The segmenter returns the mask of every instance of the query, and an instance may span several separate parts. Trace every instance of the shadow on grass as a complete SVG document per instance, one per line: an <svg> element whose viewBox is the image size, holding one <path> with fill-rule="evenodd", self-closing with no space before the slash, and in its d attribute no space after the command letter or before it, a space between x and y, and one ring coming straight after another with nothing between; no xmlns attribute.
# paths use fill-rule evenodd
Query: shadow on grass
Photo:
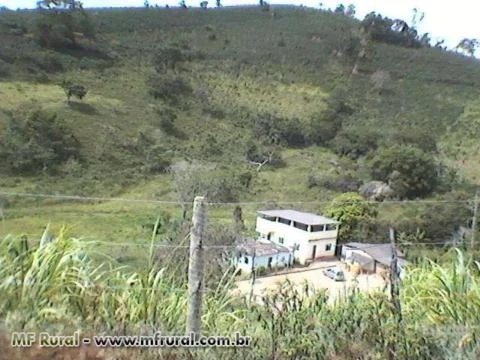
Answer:
<svg viewBox="0 0 480 360"><path fill-rule="evenodd" d="M71 101L69 101L68 104L70 108L74 110L82 113L88 115L98 115L99 113L96 109L96 108L89 104Z"/></svg>

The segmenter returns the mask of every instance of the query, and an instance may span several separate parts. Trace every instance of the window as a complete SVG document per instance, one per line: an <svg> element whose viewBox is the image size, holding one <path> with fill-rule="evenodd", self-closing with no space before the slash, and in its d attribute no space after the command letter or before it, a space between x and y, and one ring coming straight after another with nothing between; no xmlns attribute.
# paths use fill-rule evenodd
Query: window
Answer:
<svg viewBox="0 0 480 360"><path fill-rule="evenodd" d="M283 237L279 237L279 242L280 244L284 244L284 238Z"/></svg>
<svg viewBox="0 0 480 360"><path fill-rule="evenodd" d="M249 263L248 259L249 258L245 256L244 259L244 263L247 264Z"/></svg>
<svg viewBox="0 0 480 360"><path fill-rule="evenodd" d="M326 227L326 231L332 231L337 229L337 225L335 224L327 224Z"/></svg>
<svg viewBox="0 0 480 360"><path fill-rule="evenodd" d="M294 227L302 230L307 231L308 227L308 225L297 222L294 222Z"/></svg>
<svg viewBox="0 0 480 360"><path fill-rule="evenodd" d="M325 251L331 251L332 247L332 244L327 244L325 247Z"/></svg>
<svg viewBox="0 0 480 360"><path fill-rule="evenodd" d="M282 223L283 224L290 225L291 221L286 219L280 218L278 218L278 222Z"/></svg>
<svg viewBox="0 0 480 360"><path fill-rule="evenodd" d="M311 225L311 232L315 232L324 231L324 225Z"/></svg>

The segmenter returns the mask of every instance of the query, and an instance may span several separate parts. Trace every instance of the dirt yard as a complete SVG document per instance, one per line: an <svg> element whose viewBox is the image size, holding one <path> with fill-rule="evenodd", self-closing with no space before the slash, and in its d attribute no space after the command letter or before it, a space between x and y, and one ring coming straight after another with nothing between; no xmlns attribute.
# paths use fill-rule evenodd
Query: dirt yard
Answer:
<svg viewBox="0 0 480 360"><path fill-rule="evenodd" d="M253 294L260 297L266 291L275 289L278 285L288 279L293 283L302 286L306 280L317 289L327 289L329 295L332 302L337 298L345 294L347 289L353 286L353 276L351 272L346 271L343 265L340 261L318 261L305 268L298 268L287 274L275 275L270 275L263 277L257 277L253 290ZM386 284L379 274L362 274L357 276L358 288L362 291L366 291L381 290ZM327 277L323 274L323 270L331 266L338 266L344 270L346 281L335 281ZM249 295L251 291L251 280L243 280L237 282L238 288L235 292L239 295Z"/></svg>

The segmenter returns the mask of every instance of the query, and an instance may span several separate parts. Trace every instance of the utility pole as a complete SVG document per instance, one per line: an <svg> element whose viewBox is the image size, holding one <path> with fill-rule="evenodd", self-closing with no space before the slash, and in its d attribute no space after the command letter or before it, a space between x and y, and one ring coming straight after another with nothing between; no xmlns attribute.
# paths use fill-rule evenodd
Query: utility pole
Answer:
<svg viewBox="0 0 480 360"><path fill-rule="evenodd" d="M396 312L399 317L399 321L402 321L401 306L399 296L398 271L398 262L396 249L395 242L395 233L393 228L390 228L390 238L392 255L391 255L390 278L391 285L390 289L392 302L394 306Z"/></svg>
<svg viewBox="0 0 480 360"><path fill-rule="evenodd" d="M204 197L195 197L193 207L193 212L191 233L190 240L190 249L188 275L188 299L187 320L186 327L187 335L194 333L197 338L199 336L201 327L202 301L202 294L204 285L203 281L204 275L204 254L203 241L206 222L206 202Z"/></svg>
<svg viewBox="0 0 480 360"><path fill-rule="evenodd" d="M478 189L475 194L474 206L473 211L473 215L471 231L472 231L471 238L471 249L474 249L475 245L475 240L477 224L478 203Z"/></svg>
<svg viewBox="0 0 480 360"><path fill-rule="evenodd" d="M391 254L390 277L390 290L391 300L394 308L394 312L397 319L397 324L399 327L398 333L404 337L402 325L402 313L400 299L400 294L398 280L398 262L396 249L395 242L395 233L393 228L390 228L390 238L391 248L392 256ZM397 350L396 339L391 345L389 349L389 359L395 359L397 355Z"/></svg>
<svg viewBox="0 0 480 360"><path fill-rule="evenodd" d="M256 254L256 239L253 248L251 272L252 276L251 288L250 297L250 302L253 298L254 292L254 287L256 280L255 262Z"/></svg>

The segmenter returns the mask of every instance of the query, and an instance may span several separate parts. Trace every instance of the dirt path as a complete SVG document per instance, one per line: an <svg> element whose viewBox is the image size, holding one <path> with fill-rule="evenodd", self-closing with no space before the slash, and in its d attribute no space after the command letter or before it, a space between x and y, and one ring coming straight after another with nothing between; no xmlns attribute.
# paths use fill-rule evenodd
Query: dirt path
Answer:
<svg viewBox="0 0 480 360"><path fill-rule="evenodd" d="M344 270L346 281L340 282L335 281L323 275L323 271L326 267L333 266L344 267L339 261L321 261L310 265L308 268L286 274L268 276L257 278L253 290L253 294L260 297L265 291L275 289L279 284L284 282L288 279L293 283L302 286L306 281L317 289L326 289L330 297L330 301L333 301L340 296L346 294L347 290L354 285L353 275L349 272ZM362 274L357 277L358 287L361 291L367 291L381 290L385 285L384 280L377 274ZM250 279L237 282L237 288L236 293L240 295L246 295L250 294L252 287Z"/></svg>

